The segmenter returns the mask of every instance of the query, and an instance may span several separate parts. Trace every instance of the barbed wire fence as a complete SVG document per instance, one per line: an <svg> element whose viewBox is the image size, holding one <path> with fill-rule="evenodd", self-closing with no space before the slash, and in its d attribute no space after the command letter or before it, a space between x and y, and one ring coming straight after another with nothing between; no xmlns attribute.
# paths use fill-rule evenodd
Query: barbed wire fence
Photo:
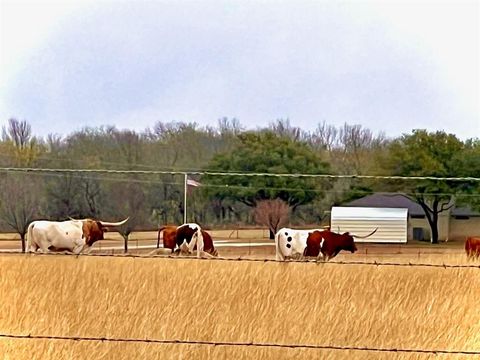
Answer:
<svg viewBox="0 0 480 360"><path fill-rule="evenodd" d="M222 341L180 340L182 339L149 339L105 337L67 336L48 335L16 334L0 333L0 338L17 339L59 340L63 341L84 342L130 343L158 344L163 345L201 345L212 346L235 347L250 347L273 348L302 349L328 350L349 351L377 352L386 353L411 353L441 355L468 355L466 356L480 355L480 351L470 350L427 349L417 348L389 348L349 346L311 344L287 344L263 342L244 342Z"/></svg>
<svg viewBox="0 0 480 360"><path fill-rule="evenodd" d="M150 259L167 259L180 260L203 261L226 262L234 262L272 263L287 264L291 263L304 264L315 266L326 266L363 265L377 267L381 267L385 266L392 267L420 267L450 269L480 269L480 263L464 264L444 264L406 262L372 261L318 261L311 259L291 259L287 261L279 260L268 258L252 258L230 257L220 257L198 258L192 255L162 255L140 254L129 253L119 254L97 253L84 254L58 253L53 252L49 253L26 253L30 256L35 257L69 257L77 259L84 257L113 258ZM12 255L27 255L21 251L9 251L2 253Z"/></svg>

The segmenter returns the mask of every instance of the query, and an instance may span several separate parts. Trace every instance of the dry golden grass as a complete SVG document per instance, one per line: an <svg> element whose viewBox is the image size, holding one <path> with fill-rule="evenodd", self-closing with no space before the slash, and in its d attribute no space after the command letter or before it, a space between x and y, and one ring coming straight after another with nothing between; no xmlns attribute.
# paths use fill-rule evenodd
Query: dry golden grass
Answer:
<svg viewBox="0 0 480 360"><path fill-rule="evenodd" d="M480 283L480 270L469 268L443 268L324 264L203 261L194 259L101 258L95 257L2 255L0 259L0 333L64 336L185 340L350 346L384 348L431 349L480 351L480 313L478 306ZM168 344L85 342L0 338L0 353L7 359L174 359L185 358L204 359L219 358L232 359L245 358L280 359L284 358L359 359L462 359L466 356L393 353L331 350Z"/></svg>

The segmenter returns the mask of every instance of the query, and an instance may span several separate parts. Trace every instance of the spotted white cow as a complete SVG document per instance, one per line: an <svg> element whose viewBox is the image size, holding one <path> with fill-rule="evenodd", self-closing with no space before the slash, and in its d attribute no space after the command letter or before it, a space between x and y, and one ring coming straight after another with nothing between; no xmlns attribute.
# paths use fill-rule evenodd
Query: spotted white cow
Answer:
<svg viewBox="0 0 480 360"><path fill-rule="evenodd" d="M320 229L300 230L288 228L282 228L277 232L275 236L276 254L276 259L281 261L292 258L299 258L303 257L305 250L307 246L307 239L310 233Z"/></svg>
<svg viewBox="0 0 480 360"><path fill-rule="evenodd" d="M278 231L275 237L276 245L276 260L283 260L291 258L316 257L317 259L327 261L333 258L342 250L349 251L353 253L358 250L354 242L354 238L367 238L374 234L379 229L377 228L367 235L362 236L351 234L347 232L342 234L333 232L327 227L323 229L299 230L284 228Z"/></svg>
<svg viewBox="0 0 480 360"><path fill-rule="evenodd" d="M60 221L48 221L44 220L34 221L28 226L27 233L27 243L26 252L34 252L38 251L45 252L69 251L78 254L85 250L89 251L95 242L103 239L104 232L109 230L110 227L115 227L123 225L128 219L118 222L107 222L90 219Z"/></svg>

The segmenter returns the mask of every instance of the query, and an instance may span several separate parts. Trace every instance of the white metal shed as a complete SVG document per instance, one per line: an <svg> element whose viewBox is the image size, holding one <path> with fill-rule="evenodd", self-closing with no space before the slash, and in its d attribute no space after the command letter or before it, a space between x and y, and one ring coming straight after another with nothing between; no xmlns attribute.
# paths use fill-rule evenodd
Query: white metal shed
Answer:
<svg viewBox="0 0 480 360"><path fill-rule="evenodd" d="M407 243L408 221L408 208L383 208L361 207L332 207L330 225L331 223L331 230L335 232L349 232L361 236L367 235L376 228L379 228L373 235L365 239L355 239L356 242L387 243Z"/></svg>

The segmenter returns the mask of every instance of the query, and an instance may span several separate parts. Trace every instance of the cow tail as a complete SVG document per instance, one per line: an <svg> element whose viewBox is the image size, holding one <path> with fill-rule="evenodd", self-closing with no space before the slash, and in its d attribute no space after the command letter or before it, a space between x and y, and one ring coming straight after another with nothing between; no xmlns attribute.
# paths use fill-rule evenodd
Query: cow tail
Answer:
<svg viewBox="0 0 480 360"><path fill-rule="evenodd" d="M280 244L279 246L280 240L280 232L277 232L275 235L275 242L276 256L276 260L279 261L283 261L284 259L284 257L280 249Z"/></svg>
<svg viewBox="0 0 480 360"><path fill-rule="evenodd" d="M158 231L157 240L157 250L159 247L161 232L167 227L165 226L161 227L160 227Z"/></svg>
<svg viewBox="0 0 480 360"><path fill-rule="evenodd" d="M27 235L25 252L28 253L30 252L32 243L33 233L34 222L33 222L29 224L27 231Z"/></svg>
<svg viewBox="0 0 480 360"><path fill-rule="evenodd" d="M477 254L478 251L480 251L480 249L477 250L475 246L474 239L473 237L467 237L465 244L465 250L467 257L468 260L473 260Z"/></svg>

